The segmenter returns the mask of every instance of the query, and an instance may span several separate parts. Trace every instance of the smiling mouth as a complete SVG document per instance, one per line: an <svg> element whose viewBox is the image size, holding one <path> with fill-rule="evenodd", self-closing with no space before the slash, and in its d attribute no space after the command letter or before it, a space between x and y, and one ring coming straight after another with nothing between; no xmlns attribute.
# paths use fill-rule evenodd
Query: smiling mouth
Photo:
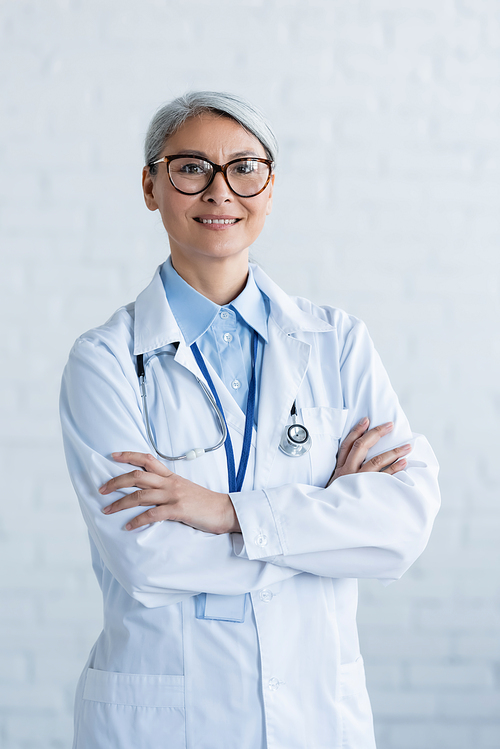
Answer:
<svg viewBox="0 0 500 749"><path fill-rule="evenodd" d="M230 219L207 219L195 217L194 221L204 224L226 224L224 225L234 224L242 220L238 218Z"/></svg>

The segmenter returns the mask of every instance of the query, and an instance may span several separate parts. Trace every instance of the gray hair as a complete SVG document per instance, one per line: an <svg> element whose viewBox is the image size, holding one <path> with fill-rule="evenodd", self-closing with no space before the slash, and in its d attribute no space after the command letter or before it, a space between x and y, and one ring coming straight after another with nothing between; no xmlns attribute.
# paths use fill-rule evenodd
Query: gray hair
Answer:
<svg viewBox="0 0 500 749"><path fill-rule="evenodd" d="M258 139L264 148L268 158L275 162L278 151L277 139L269 122L262 112L241 97L229 93L205 91L196 91L186 93L160 108L156 113L150 123L145 140L145 165L151 165L153 161L159 158L166 139L175 133L182 124L189 118L207 112L214 112L234 120ZM156 174L157 166L149 167L152 174Z"/></svg>

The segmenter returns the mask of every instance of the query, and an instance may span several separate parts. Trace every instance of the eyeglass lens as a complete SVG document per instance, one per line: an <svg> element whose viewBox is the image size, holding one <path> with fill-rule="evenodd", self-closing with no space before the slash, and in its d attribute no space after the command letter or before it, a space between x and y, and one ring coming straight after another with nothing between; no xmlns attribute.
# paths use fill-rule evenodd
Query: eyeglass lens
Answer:
<svg viewBox="0 0 500 749"><path fill-rule="evenodd" d="M168 164L170 177L174 186L181 191L187 193L197 193L203 190L209 183L212 177L213 171L211 164L201 159L186 157L173 160ZM230 165L226 172L228 184L235 192L242 196L252 196L262 190L268 179L270 171L268 164L249 159L243 159Z"/></svg>

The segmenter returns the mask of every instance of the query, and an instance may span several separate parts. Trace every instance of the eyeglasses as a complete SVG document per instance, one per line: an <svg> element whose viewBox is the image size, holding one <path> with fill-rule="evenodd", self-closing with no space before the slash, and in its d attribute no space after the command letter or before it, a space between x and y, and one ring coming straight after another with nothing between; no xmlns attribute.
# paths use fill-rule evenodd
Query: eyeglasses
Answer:
<svg viewBox="0 0 500 749"><path fill-rule="evenodd" d="M223 165L215 164L209 160L182 154L167 156L150 163L149 168L164 161L167 166L168 176L173 187L182 194L193 195L201 193L209 187L218 172L221 172L229 188L239 197L252 197L261 193L267 186L271 178L274 162L266 159L256 158L235 159Z"/></svg>

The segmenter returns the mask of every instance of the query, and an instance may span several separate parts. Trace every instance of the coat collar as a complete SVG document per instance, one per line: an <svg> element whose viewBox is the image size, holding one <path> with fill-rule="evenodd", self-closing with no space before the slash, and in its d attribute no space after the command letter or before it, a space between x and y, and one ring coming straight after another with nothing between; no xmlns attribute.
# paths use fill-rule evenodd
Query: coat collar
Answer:
<svg viewBox="0 0 500 749"><path fill-rule="evenodd" d="M138 296L135 303L134 334L134 355L142 354L162 348L167 345L182 340L181 332L168 303L160 273L162 266L158 266L151 282Z"/></svg>
<svg viewBox="0 0 500 749"><path fill-rule="evenodd" d="M183 342L183 337L167 300L161 276L161 267L159 265L151 282L138 296L135 303L134 338L134 355L142 354L162 348L174 342ZM270 315L278 327L288 336L298 332L325 332L334 330L333 326L319 317L301 309L296 302L274 283L260 267L251 264L255 281L260 290L270 299Z"/></svg>
<svg viewBox="0 0 500 749"><path fill-rule="evenodd" d="M271 303L271 317L277 325L285 334L290 335L300 332L326 332L334 330L333 326L325 320L300 308L294 299L284 292L259 266L252 264L255 281L263 293L267 295Z"/></svg>

